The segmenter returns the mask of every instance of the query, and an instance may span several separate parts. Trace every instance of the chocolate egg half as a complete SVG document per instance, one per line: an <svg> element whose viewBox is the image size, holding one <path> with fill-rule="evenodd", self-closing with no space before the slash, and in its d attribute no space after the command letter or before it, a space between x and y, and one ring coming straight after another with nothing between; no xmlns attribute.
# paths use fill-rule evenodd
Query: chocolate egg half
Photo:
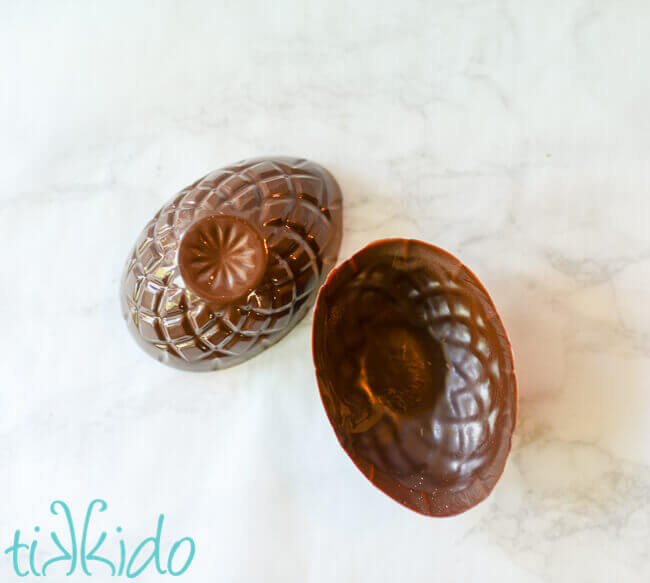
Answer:
<svg viewBox="0 0 650 583"><path fill-rule="evenodd" d="M487 497L502 473L510 449L517 411L517 391L510 343L489 295L473 273L447 252L419 240L390 239L373 243L333 270L318 295L313 324L313 351L317 379L324 407L339 441L352 460L371 482L402 505L425 515L446 516L462 513Z"/></svg>
<svg viewBox="0 0 650 583"><path fill-rule="evenodd" d="M127 261L121 285L122 310L129 330L146 352L163 362L181 369L202 371L226 368L248 360L281 338L294 327L312 306L320 286L336 261L342 234L342 197L338 184L326 169L305 159L276 157L246 160L210 173L174 196L144 227Z"/></svg>

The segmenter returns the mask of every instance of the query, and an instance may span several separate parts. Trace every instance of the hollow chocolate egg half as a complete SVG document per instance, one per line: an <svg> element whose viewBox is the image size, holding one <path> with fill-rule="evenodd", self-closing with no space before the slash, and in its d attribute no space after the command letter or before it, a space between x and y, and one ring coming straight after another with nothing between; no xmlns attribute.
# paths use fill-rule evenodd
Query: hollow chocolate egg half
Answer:
<svg viewBox="0 0 650 583"><path fill-rule="evenodd" d="M364 475L382 491L411 510L430 516L449 516L464 512L486 498L502 474L510 448L517 412L517 391L510 343L492 300L475 275L456 258L435 246L416 240L390 239L374 242L332 271L317 298L313 327L313 351L317 380L325 410L341 445Z"/></svg>
<svg viewBox="0 0 650 583"><path fill-rule="evenodd" d="M281 339L301 320L313 304L320 286L336 261L342 234L342 193L334 177L323 167L306 159L277 156L244 160L212 172L182 190L163 206L143 228L127 260L120 289L122 310L128 329L141 347L159 361L184 370L209 371L227 368L247 361Z"/></svg>

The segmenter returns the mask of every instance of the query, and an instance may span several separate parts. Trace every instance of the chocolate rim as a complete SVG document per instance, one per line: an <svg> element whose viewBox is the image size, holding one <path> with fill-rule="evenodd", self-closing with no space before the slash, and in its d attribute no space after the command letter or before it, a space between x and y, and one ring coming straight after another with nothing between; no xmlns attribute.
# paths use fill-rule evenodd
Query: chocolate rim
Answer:
<svg viewBox="0 0 650 583"><path fill-rule="evenodd" d="M376 487L400 504L423 515L441 517L457 515L468 510L487 498L502 475L512 446L512 439L518 415L518 391L515 373L513 351L501 319L488 292L474 273L451 254L444 250L431 244L415 239L387 238L375 241L358 251L330 272L318 295L315 304L312 331L312 354L321 400L331 426L341 446L355 465L366 477ZM436 258L436 263L442 260L456 264L456 276L464 271L477 291L476 297L482 295L481 301L490 306L492 314L490 321L498 333L498 350L506 365L503 372L507 374L509 378L507 387L510 391L510 411L511 423L505 438L502 436L494 454L496 460L492 464L489 481L475 480L470 487L456 494L448 494L450 499L456 498L455 502L446 505L442 509L439 503L433 505L431 500L441 495L407 487L397 481L396 477L375 467L346 447L344 440L345 435L339 429L328 405L323 387L326 382L319 364L317 343L321 328L327 326L327 317L319 317L324 308L324 297L349 267L356 273L358 259L379 247L403 245L405 257L410 247L420 247Z"/></svg>

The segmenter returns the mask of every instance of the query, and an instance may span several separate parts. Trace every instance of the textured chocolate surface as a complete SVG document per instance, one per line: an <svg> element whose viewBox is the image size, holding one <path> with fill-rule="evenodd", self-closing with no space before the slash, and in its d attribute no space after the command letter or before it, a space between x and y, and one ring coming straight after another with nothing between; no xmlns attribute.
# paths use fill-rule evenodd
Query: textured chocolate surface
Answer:
<svg viewBox="0 0 650 583"><path fill-rule="evenodd" d="M317 378L324 406L341 445L368 479L397 501L424 515L445 516L461 513L486 498L501 475L511 444L517 409L517 392L510 344L490 297L475 276L454 257L438 248L419 241L396 239L379 241L366 247L331 273L318 298L313 325L313 349Z"/></svg>
<svg viewBox="0 0 650 583"><path fill-rule="evenodd" d="M181 274L186 285L196 294L216 308L235 300L241 299L260 284L266 270L267 262L267 254L266 243L257 229L246 220L233 216L215 215L206 217L193 223L182 237L178 254L178 262Z"/></svg>
<svg viewBox="0 0 650 583"><path fill-rule="evenodd" d="M127 262L121 285L122 309L129 329L140 345L150 354L165 363L188 370L213 370L232 366L251 358L278 340L298 323L312 305L321 284L336 261L342 233L342 197L337 183L327 170L309 160L281 157L252 159L213 172L184 189L160 210L142 231Z"/></svg>

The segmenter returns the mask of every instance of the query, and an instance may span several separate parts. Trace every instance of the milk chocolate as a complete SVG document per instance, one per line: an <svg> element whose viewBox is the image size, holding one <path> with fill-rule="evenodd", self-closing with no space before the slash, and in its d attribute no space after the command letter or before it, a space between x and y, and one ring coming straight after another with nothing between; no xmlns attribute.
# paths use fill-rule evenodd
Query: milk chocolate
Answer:
<svg viewBox="0 0 650 583"><path fill-rule="evenodd" d="M313 323L313 351L317 380L325 409L341 446L370 481L396 501L417 512L432 516L449 516L463 512L487 497L502 473L510 449L517 411L517 391L510 343L490 297L475 275L447 252L418 240L392 239L372 243L334 270L319 293Z"/></svg>
<svg viewBox="0 0 650 583"><path fill-rule="evenodd" d="M213 172L183 190L157 212L142 231L127 262L122 280L121 295L123 313L130 331L145 351L164 363L187 370L201 371L225 368L246 361L279 340L299 322L312 305L320 286L336 261L342 235L342 197L338 184L326 169L308 160L282 157L247 160Z"/></svg>

